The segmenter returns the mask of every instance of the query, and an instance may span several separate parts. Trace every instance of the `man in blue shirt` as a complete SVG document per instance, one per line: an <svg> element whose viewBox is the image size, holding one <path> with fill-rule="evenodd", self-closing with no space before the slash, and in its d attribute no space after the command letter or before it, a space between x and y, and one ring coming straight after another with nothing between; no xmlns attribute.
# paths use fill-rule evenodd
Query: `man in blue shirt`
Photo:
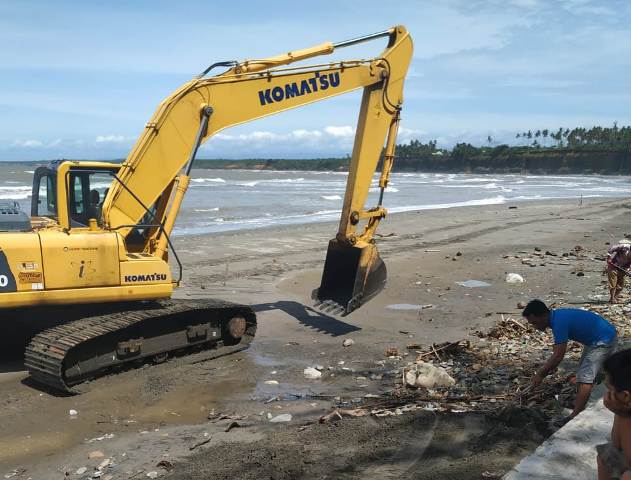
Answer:
<svg viewBox="0 0 631 480"><path fill-rule="evenodd" d="M614 326L598 314L587 310L568 308L549 310L545 303L539 300L532 300L527 305L522 314L532 326L541 331L551 328L554 338L553 354L543 366L535 372L532 378L533 386L539 385L545 376L554 371L565 356L568 340L573 340L584 345L576 377L577 387L577 392L574 409L570 416L558 423L562 425L573 418L584 409L590 396L594 381L604 362L608 356L615 352L617 341L617 334Z"/></svg>

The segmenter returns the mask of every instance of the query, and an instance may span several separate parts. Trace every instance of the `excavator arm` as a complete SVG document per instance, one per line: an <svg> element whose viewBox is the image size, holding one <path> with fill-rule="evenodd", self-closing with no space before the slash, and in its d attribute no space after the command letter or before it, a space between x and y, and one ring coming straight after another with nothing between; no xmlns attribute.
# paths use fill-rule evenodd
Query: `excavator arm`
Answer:
<svg viewBox="0 0 631 480"><path fill-rule="evenodd" d="M144 246L146 251L166 258L168 236L171 232L189 181L189 175L199 145L226 128L362 88L363 92L342 214L337 235L330 243L321 286L315 295L325 308L348 314L384 287L385 269L374 245L373 234L386 211L380 204L389 178L403 96L403 85L412 54L412 39L404 27L396 26L386 31L336 44L328 43L266 59L215 64L230 68L222 74L206 78L208 71L184 85L162 102L148 123L116 177L103 205L103 221L106 228L117 230L124 237L130 235L154 205L161 205L153 219L161 224ZM388 46L378 57L366 60L354 60L306 66L290 66L296 62L331 53L340 48L382 37L388 37ZM385 144L383 167L379 183L381 191L378 206L368 209L364 208L371 183Z"/></svg>

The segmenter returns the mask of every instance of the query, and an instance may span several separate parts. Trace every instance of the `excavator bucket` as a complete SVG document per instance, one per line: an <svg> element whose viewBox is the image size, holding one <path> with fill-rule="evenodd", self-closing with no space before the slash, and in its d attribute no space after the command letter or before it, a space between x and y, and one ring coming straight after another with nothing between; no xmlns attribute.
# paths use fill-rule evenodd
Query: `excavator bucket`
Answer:
<svg viewBox="0 0 631 480"><path fill-rule="evenodd" d="M385 287L387 274L386 267L379 255L376 245L372 243L356 246L345 245L333 239L329 243L322 279L320 287L313 292L313 297L316 301L316 307L325 312L339 314L346 316L376 295Z"/></svg>

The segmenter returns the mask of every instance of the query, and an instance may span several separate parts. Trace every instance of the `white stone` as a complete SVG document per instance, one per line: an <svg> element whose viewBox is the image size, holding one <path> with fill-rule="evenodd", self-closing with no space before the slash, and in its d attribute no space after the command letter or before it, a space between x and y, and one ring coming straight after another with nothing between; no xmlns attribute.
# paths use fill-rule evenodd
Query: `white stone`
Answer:
<svg viewBox="0 0 631 480"><path fill-rule="evenodd" d="M343 345L344 347L348 347L354 344L355 343L353 339L348 338L343 341Z"/></svg>
<svg viewBox="0 0 631 480"><path fill-rule="evenodd" d="M279 382L276 380L270 380L263 382L268 385L279 385Z"/></svg>
<svg viewBox="0 0 631 480"><path fill-rule="evenodd" d="M293 419L291 414L281 414L270 419L269 421L273 423L284 422L289 422Z"/></svg>
<svg viewBox="0 0 631 480"><path fill-rule="evenodd" d="M508 273L506 276L506 280L505 278L506 283L513 284L517 284L524 283L525 281L523 277L519 274L515 273Z"/></svg>
<svg viewBox="0 0 631 480"><path fill-rule="evenodd" d="M406 384L417 387L432 388L439 386L440 387L448 387L454 385L455 381L444 369L425 362L420 362L413 365L410 369L405 372L404 377Z"/></svg>
<svg viewBox="0 0 631 480"><path fill-rule="evenodd" d="M71 416L76 416L78 413L78 411L73 409L70 409L68 413Z"/></svg>
<svg viewBox="0 0 631 480"><path fill-rule="evenodd" d="M318 371L316 368L310 367L306 367L303 372L305 377L305 378L314 379L320 378L322 376L322 372Z"/></svg>
<svg viewBox="0 0 631 480"><path fill-rule="evenodd" d="M75 473L78 475L81 475L87 471L87 468L85 467L81 467L77 469Z"/></svg>
<svg viewBox="0 0 631 480"><path fill-rule="evenodd" d="M154 479L158 477L158 472L156 471L151 471L147 473L146 476L152 479Z"/></svg>

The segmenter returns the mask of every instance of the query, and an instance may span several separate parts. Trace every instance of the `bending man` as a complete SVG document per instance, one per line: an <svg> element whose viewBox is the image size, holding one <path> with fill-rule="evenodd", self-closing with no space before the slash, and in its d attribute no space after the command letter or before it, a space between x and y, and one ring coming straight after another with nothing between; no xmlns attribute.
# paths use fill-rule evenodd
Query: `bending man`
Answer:
<svg viewBox="0 0 631 480"><path fill-rule="evenodd" d="M610 303L618 303L620 294L623 288L625 276L627 275L631 264L631 243L626 239L619 242L619 243L610 247L608 251L607 266L607 272L610 295Z"/></svg>
<svg viewBox="0 0 631 480"><path fill-rule="evenodd" d="M572 340L580 343L584 346L576 377L577 385L577 393L573 412L557 424L562 425L573 418L584 409L590 396L595 379L607 357L615 351L617 340L617 335L615 327L602 317L591 311L569 308L550 310L541 300L532 300L527 305L522 314L532 326L541 331L551 328L554 338L553 354L544 365L537 370L531 379L534 386L539 385L545 376L554 371L563 359L566 353L568 340Z"/></svg>

